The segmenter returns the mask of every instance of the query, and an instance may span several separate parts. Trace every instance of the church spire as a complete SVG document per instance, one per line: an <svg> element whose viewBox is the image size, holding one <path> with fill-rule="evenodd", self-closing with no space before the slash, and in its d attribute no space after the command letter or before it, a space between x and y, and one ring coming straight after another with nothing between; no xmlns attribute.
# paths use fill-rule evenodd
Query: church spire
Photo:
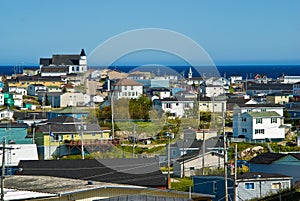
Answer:
<svg viewBox="0 0 300 201"><path fill-rule="evenodd" d="M80 55L81 56L86 56L86 54L84 50L85 49L82 49Z"/></svg>
<svg viewBox="0 0 300 201"><path fill-rule="evenodd" d="M192 71L191 67L190 67L188 75L188 78L192 78Z"/></svg>

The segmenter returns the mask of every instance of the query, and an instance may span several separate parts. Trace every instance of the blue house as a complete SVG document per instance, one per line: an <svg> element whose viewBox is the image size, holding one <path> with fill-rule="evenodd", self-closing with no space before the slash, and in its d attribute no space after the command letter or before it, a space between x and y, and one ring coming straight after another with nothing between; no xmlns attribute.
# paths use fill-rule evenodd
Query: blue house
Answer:
<svg viewBox="0 0 300 201"><path fill-rule="evenodd" d="M251 172L245 172L237 175L237 179L236 184L237 196L235 200L234 197L234 182L232 177L230 175L227 181L228 187L228 200L234 200L240 201L253 199L254 198L262 198L270 194L276 193L281 190L291 188L291 183L292 177L280 174L267 173ZM225 181L223 176L193 176L194 192L197 193L203 193L215 195L215 198L211 199L214 201L225 201Z"/></svg>
<svg viewBox="0 0 300 201"><path fill-rule="evenodd" d="M0 137L2 140L5 136L7 142L9 143L24 144L32 144L32 138L27 137L27 133L28 125L24 123L18 124L20 123L11 122L7 122L9 123L0 123Z"/></svg>

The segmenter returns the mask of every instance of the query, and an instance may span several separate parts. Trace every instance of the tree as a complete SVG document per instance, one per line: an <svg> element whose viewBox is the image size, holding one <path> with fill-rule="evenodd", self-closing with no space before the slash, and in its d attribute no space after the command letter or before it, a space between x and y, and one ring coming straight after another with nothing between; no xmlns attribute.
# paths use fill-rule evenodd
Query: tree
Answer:
<svg viewBox="0 0 300 201"><path fill-rule="evenodd" d="M48 106L50 105L50 101L49 101L47 93L45 95L45 105Z"/></svg>
<svg viewBox="0 0 300 201"><path fill-rule="evenodd" d="M152 101L150 100L145 96L142 96L137 99L131 99L129 102L129 112L131 119L138 120L148 120L150 119L149 115L149 111L151 110L152 105Z"/></svg>

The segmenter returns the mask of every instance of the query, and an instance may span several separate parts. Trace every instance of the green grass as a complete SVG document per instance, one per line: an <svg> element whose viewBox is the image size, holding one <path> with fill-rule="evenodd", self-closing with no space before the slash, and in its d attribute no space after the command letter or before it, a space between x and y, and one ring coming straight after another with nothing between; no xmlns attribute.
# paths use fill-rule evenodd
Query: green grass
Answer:
<svg viewBox="0 0 300 201"><path fill-rule="evenodd" d="M188 192L191 186L192 188L193 184L193 180L190 178L176 178L174 179L178 181L179 182L172 182L171 185L171 189L174 190Z"/></svg>

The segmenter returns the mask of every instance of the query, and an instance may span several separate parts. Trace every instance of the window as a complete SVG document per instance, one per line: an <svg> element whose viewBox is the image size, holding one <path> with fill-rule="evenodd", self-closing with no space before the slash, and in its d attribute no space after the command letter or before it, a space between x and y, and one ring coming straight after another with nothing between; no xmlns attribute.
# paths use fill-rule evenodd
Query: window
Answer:
<svg viewBox="0 0 300 201"><path fill-rule="evenodd" d="M213 183L213 192L216 193L217 193L217 182L215 180Z"/></svg>
<svg viewBox="0 0 300 201"><path fill-rule="evenodd" d="M131 96L131 92L128 92L128 96Z"/></svg>
<svg viewBox="0 0 300 201"><path fill-rule="evenodd" d="M277 118L271 118L271 123L277 123Z"/></svg>
<svg viewBox="0 0 300 201"><path fill-rule="evenodd" d="M124 86L124 90L127 90L127 86Z"/></svg>
<svg viewBox="0 0 300 201"><path fill-rule="evenodd" d="M242 118L242 122L246 122L247 119L243 117Z"/></svg>
<svg viewBox="0 0 300 201"><path fill-rule="evenodd" d="M133 88L135 87L131 86L131 90L135 89Z"/></svg>
<svg viewBox="0 0 300 201"><path fill-rule="evenodd" d="M245 189L252 190L254 189L254 183L252 182L250 183L245 183Z"/></svg>
<svg viewBox="0 0 300 201"><path fill-rule="evenodd" d="M264 129L255 129L255 134L264 134Z"/></svg>
<svg viewBox="0 0 300 201"><path fill-rule="evenodd" d="M262 118L257 118L256 120L256 124L262 124Z"/></svg>
<svg viewBox="0 0 300 201"><path fill-rule="evenodd" d="M171 108L171 104L170 103L166 103L166 108Z"/></svg>
<svg viewBox="0 0 300 201"><path fill-rule="evenodd" d="M79 67L76 67L76 71L79 71Z"/></svg>
<svg viewBox="0 0 300 201"><path fill-rule="evenodd" d="M279 189L277 190L281 189L281 183L279 182L275 183L272 183L272 189Z"/></svg>
<svg viewBox="0 0 300 201"><path fill-rule="evenodd" d="M190 170L195 170L195 167L190 167Z"/></svg>
<svg viewBox="0 0 300 201"><path fill-rule="evenodd" d="M261 109L261 112L266 112L266 109Z"/></svg>
<svg viewBox="0 0 300 201"><path fill-rule="evenodd" d="M247 128L242 128L242 132L247 132Z"/></svg>

